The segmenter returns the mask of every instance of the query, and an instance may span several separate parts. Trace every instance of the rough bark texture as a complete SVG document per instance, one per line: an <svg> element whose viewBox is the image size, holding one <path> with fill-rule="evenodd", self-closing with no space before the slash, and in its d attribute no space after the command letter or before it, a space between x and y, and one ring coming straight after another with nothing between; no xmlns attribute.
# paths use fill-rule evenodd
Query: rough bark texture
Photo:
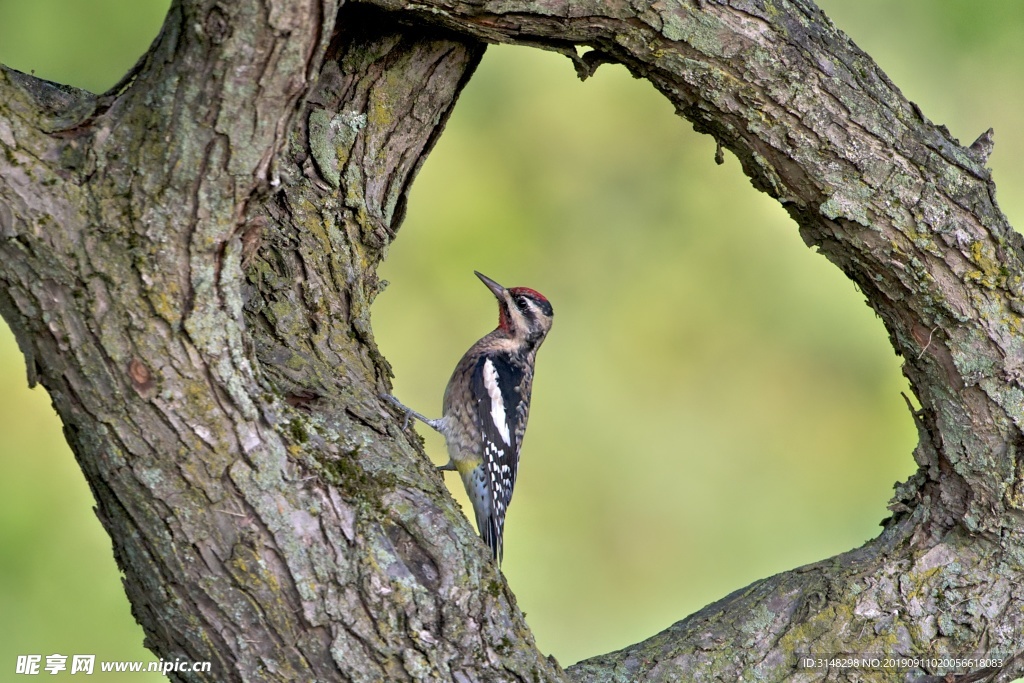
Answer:
<svg viewBox="0 0 1024 683"><path fill-rule="evenodd" d="M320 0L221 3L176 1L153 48L118 88L100 97L0 70L0 308L26 356L29 378L48 388L111 536L130 600L151 648L164 659L213 660L212 680L513 680L532 681L819 680L825 670L797 668L798 654L1003 655L1008 665L987 677L1009 681L1022 665L1012 656L1024 642L1022 509L1024 505L1024 289L1021 242L997 207L986 163L988 136L966 149L930 122L810 2L457 2L380 0L378 8ZM378 398L389 386L389 368L374 345L368 311L379 286L374 272L403 217L405 192L482 53L482 41L523 43L558 50L574 60L583 78L604 61L619 61L670 98L679 113L737 155L755 186L777 198L796 220L805 239L852 277L885 323L919 402L918 474L900 487L883 534L857 551L755 583L642 643L562 670L538 652L513 596L427 460ZM871 666L829 673L836 680L903 680L905 672Z"/></svg>

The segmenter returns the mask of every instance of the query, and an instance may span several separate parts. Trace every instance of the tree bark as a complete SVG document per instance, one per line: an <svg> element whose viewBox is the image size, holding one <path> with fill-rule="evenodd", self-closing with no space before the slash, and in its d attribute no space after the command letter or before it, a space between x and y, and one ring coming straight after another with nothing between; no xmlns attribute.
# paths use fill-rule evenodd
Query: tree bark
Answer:
<svg viewBox="0 0 1024 683"><path fill-rule="evenodd" d="M5 69L0 72L0 307L26 357L29 379L48 388L109 533L134 612L159 657L213 661L211 680L415 680L644 681L825 678L825 670L799 668L799 655L956 656L992 654L1004 660L987 677L1007 681L1023 668L1024 597L1018 585L1024 556L1023 246L999 211L988 169L989 135L966 149L934 125L810 2L704 1L678 3L398 1L366 3L176 1L153 48L117 88L99 97ZM390 369L374 343L368 310L380 286L374 274L404 216L406 191L483 52L485 41L528 44L565 53L585 78L603 62L618 61L666 95L681 115L736 154L756 187L781 201L806 239L855 281L885 325L918 400L918 473L899 487L880 538L836 558L754 583L633 647L562 669L539 653L511 592L420 448L378 396L389 390ZM871 666L828 673L836 679L902 679L906 672ZM908 669L917 676L940 673L925 663Z"/></svg>

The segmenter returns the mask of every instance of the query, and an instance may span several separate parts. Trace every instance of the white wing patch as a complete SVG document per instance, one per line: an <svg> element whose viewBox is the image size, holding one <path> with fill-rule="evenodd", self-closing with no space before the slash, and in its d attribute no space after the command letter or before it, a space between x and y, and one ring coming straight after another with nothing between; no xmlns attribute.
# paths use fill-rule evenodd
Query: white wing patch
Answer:
<svg viewBox="0 0 1024 683"><path fill-rule="evenodd" d="M507 446L511 446L511 441L502 393L498 381L497 372L491 360L487 359L484 364L482 375L484 385L491 400L490 416L498 432Z"/></svg>

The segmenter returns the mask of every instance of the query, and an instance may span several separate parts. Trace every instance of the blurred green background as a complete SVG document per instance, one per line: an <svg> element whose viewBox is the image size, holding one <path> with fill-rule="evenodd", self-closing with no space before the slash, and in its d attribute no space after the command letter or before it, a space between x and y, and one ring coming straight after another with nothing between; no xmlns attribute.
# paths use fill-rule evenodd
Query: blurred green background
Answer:
<svg viewBox="0 0 1024 683"><path fill-rule="evenodd" d="M787 214L747 182L734 157L716 167L712 140L696 134L653 89L616 66L603 66L588 83L579 83L567 59L532 49L491 47L411 193L408 218L382 270L391 285L373 307L377 341L396 369L395 394L418 410L436 416L450 371L463 351L496 323L493 298L471 273L476 268L504 284L533 286L552 299L556 324L540 355L531 425L506 533L505 573L544 651L566 664L636 642L750 581L847 550L875 536L894 482L911 474L915 431L899 392L907 387L882 326L841 272L804 246ZM92 500L42 388L27 390L22 359L5 325L0 328L0 679L9 677L17 654L91 653L104 660L150 660L122 590L108 541L91 510ZM1014 189L1022 186L1020 112L1024 103L1024 4L1016 0L826 1L822 7L936 123L943 123L966 145L991 125L996 131L993 166L1003 209L1018 226L1024 209ZM0 0L0 63L99 92L112 85L149 45L167 8L167 0ZM437 463L445 458L442 441L420 428ZM452 493L465 502L457 477L450 478Z"/></svg>

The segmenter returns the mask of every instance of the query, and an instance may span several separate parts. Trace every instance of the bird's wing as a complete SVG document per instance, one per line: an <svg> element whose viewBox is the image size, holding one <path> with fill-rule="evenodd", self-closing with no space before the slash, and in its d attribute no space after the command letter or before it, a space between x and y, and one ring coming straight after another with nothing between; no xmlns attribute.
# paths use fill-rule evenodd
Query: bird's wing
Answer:
<svg viewBox="0 0 1024 683"><path fill-rule="evenodd" d="M490 493L491 513L488 519L477 519L481 534L491 547L496 559L500 560L505 515L513 492L517 476L519 452L528 414L529 384L521 364L513 362L512 356L496 354L482 358L473 374L474 394L479 397L476 408L483 443L482 454L489 479L486 484Z"/></svg>

